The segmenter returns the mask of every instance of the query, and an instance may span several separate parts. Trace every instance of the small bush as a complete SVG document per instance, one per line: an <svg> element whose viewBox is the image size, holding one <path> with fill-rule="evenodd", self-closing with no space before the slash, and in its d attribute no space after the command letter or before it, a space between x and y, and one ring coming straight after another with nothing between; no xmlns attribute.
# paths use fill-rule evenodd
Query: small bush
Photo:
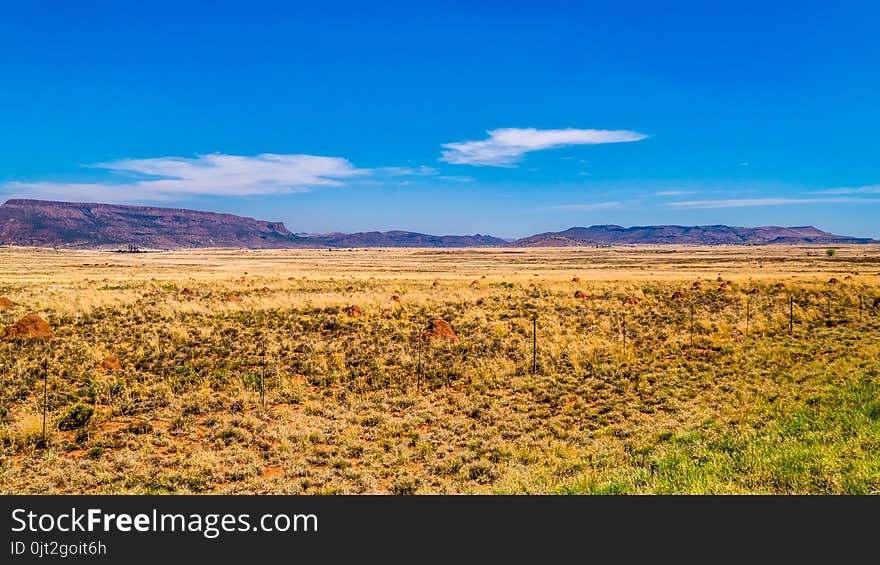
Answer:
<svg viewBox="0 0 880 565"><path fill-rule="evenodd" d="M79 403L70 408L67 412L61 419L58 425L58 429L63 431L77 429L85 426L93 416L94 412L94 407Z"/></svg>

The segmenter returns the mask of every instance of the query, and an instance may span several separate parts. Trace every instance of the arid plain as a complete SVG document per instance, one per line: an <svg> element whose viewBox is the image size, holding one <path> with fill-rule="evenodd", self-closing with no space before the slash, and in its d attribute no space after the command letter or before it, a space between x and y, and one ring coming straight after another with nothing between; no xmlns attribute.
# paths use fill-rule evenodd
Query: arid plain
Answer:
<svg viewBox="0 0 880 565"><path fill-rule="evenodd" d="M880 493L880 245L852 245L829 251L823 246L545 248L245 250L223 249L142 253L0 248L0 323L0 493L419 493ZM40 317L51 337L31 337L39 323L17 324L30 313Z"/></svg>

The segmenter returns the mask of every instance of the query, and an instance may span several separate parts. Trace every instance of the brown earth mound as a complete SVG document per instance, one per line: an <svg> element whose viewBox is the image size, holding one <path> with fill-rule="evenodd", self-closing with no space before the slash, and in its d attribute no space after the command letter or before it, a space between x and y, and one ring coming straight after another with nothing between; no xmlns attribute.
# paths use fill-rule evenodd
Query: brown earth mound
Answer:
<svg viewBox="0 0 880 565"><path fill-rule="evenodd" d="M851 280L852 278L852 276L850 275L848 275L844 277L844 280Z"/></svg>
<svg viewBox="0 0 880 565"><path fill-rule="evenodd" d="M346 314L351 317L361 317L365 315L364 312L360 306L355 304L348 306L345 310Z"/></svg>
<svg viewBox="0 0 880 565"><path fill-rule="evenodd" d="M722 282L725 280L720 276L719 275L716 279L716 282Z"/></svg>
<svg viewBox="0 0 880 565"><path fill-rule="evenodd" d="M439 287L440 285L440 281L437 279L435 279L432 284L432 287L435 288Z"/></svg>
<svg viewBox="0 0 880 565"><path fill-rule="evenodd" d="M719 292L727 293L732 291L732 286L726 283L722 283L719 287Z"/></svg>
<svg viewBox="0 0 880 565"><path fill-rule="evenodd" d="M836 278L833 277L827 281L829 282L827 283L831 284L835 284L839 282L840 281Z"/></svg>
<svg viewBox="0 0 880 565"><path fill-rule="evenodd" d="M441 339L449 340L455 342L459 340L448 321L441 319L434 319L429 324L427 329L424 334L424 337L430 341Z"/></svg>
<svg viewBox="0 0 880 565"><path fill-rule="evenodd" d="M477 280L475 280L470 283L471 288L472 287L478 287L480 286L480 282Z"/></svg>
<svg viewBox="0 0 880 565"><path fill-rule="evenodd" d="M684 300L686 296L684 292L682 291L675 291L671 296L671 300L677 301L682 300Z"/></svg>
<svg viewBox="0 0 880 565"><path fill-rule="evenodd" d="M580 278L576 276L572 278L572 282L580 282Z"/></svg>
<svg viewBox="0 0 880 565"><path fill-rule="evenodd" d="M226 300L229 302L234 302L236 303L241 301L240 297L234 294L231 294L227 296Z"/></svg>
<svg viewBox="0 0 880 565"><path fill-rule="evenodd" d="M633 296L627 296L622 299L622 302L625 304L634 305L638 305L640 301L637 297Z"/></svg>
<svg viewBox="0 0 880 565"><path fill-rule="evenodd" d="M749 293L749 294L754 295L759 295L761 292L759 288L753 288Z"/></svg>
<svg viewBox="0 0 880 565"><path fill-rule="evenodd" d="M16 304L6 297L0 296L0 310L11 308L15 306L15 305Z"/></svg>
<svg viewBox="0 0 880 565"><path fill-rule="evenodd" d="M391 301L399 303L401 302L401 298L399 295L395 294L394 294L390 296Z"/></svg>
<svg viewBox="0 0 880 565"><path fill-rule="evenodd" d="M586 296L584 292L580 290L576 290L574 294L574 298L578 299L582 299L586 298Z"/></svg>
<svg viewBox="0 0 880 565"><path fill-rule="evenodd" d="M194 294L194 292L189 288L185 288L181 291L181 295L184 296L193 296Z"/></svg>
<svg viewBox="0 0 880 565"><path fill-rule="evenodd" d="M702 289L703 285L704 284L700 281L696 281L692 284L692 288L695 289Z"/></svg>
<svg viewBox="0 0 880 565"><path fill-rule="evenodd" d="M30 313L7 329L6 338L54 338L55 335L50 326L41 318L37 314Z"/></svg>
<svg viewBox="0 0 880 565"><path fill-rule="evenodd" d="M785 284L781 282L779 282L774 285L774 287L777 289L783 289L785 288Z"/></svg>
<svg viewBox="0 0 880 565"><path fill-rule="evenodd" d="M119 359L115 354L106 356L101 365L101 369L106 372L121 372L122 368L121 363Z"/></svg>
<svg viewBox="0 0 880 565"><path fill-rule="evenodd" d="M260 291L266 293L271 292L271 289L265 286L260 289Z"/></svg>

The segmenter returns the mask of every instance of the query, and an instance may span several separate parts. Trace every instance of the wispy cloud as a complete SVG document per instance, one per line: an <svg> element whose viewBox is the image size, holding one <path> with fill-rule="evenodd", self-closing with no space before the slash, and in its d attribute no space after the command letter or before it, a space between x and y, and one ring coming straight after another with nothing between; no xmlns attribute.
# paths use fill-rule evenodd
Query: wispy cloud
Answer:
<svg viewBox="0 0 880 565"><path fill-rule="evenodd" d="M638 141L647 138L645 134L627 130L567 129L556 129L540 130L533 128L502 128L488 131L489 139L441 144L446 150L442 152L441 160L449 163L481 166L512 167L528 152L574 145L601 144Z"/></svg>
<svg viewBox="0 0 880 565"><path fill-rule="evenodd" d="M696 191L676 190L666 190L664 191L659 191L654 193L655 195L660 196L679 196L696 193Z"/></svg>
<svg viewBox="0 0 880 565"><path fill-rule="evenodd" d="M469 176L445 175L441 175L436 177L436 179L451 182L464 183L475 182L476 178Z"/></svg>
<svg viewBox="0 0 880 565"><path fill-rule="evenodd" d="M864 185L866 186L852 187L840 187L817 191L821 194L880 194L880 185Z"/></svg>
<svg viewBox="0 0 880 565"><path fill-rule="evenodd" d="M438 174L435 169L428 167L389 167L374 169L357 168L345 158L297 154L267 154L244 156L220 154L199 155L193 158L179 157L168 157L141 159L126 159L87 166L112 172L115 177L103 183L8 182L0 185L0 192L11 195L39 198L78 200L94 199L104 202L137 202L155 200L171 200L200 195L231 196L243 196L307 192L316 187L340 185L355 179L372 176L417 176Z"/></svg>
<svg viewBox="0 0 880 565"><path fill-rule="evenodd" d="M565 204L546 207L546 209L576 211L600 210L620 207L622 203L618 201L608 201L606 202L574 204Z"/></svg>
<svg viewBox="0 0 880 565"><path fill-rule="evenodd" d="M700 209L747 207L792 205L799 204L840 203L880 203L880 199L856 198L848 198L843 197L839 198L756 198L734 199L706 200L680 201L665 204L672 207Z"/></svg>

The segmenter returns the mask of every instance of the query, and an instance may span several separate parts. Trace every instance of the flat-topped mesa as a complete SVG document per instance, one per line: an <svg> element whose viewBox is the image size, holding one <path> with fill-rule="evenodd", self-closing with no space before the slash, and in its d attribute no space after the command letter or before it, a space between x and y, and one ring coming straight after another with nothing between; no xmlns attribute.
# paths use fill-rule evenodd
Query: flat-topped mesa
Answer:
<svg viewBox="0 0 880 565"><path fill-rule="evenodd" d="M18 199L13 199L0 206L0 244L55 247L123 247L130 244L150 248L230 247L291 247L292 235L282 223L264 221L233 215L175 208L87 203L76 203Z"/></svg>
<svg viewBox="0 0 880 565"><path fill-rule="evenodd" d="M846 244L879 243L876 240L831 234L810 226L786 227L775 226L743 227L721 225L689 226L667 225L622 227L615 225L595 225L590 227L575 227L559 232L549 232L535 235L518 240L510 245L523 247L554 246L658 245L666 244L683 245L761 245L784 244Z"/></svg>

